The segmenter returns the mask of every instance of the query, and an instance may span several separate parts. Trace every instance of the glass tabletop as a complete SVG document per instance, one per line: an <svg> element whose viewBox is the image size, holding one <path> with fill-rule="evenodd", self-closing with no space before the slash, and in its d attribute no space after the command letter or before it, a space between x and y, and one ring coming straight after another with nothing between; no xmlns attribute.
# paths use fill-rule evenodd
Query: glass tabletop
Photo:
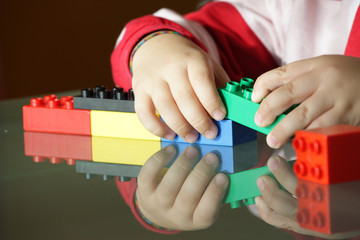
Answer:
<svg viewBox="0 0 360 240"><path fill-rule="evenodd" d="M148 141L142 141L74 135L57 134L33 132L24 132L22 125L22 106L29 104L29 97L0 102L0 229L0 239L92 239L107 238L138 239L142 238L151 239L218 239L224 237L246 239L316 239L310 236L325 236L313 231L306 231L304 235L272 226L260 218L255 205L243 206L232 209L229 204L224 204L214 225L205 230L185 231L170 236L153 232L143 227L134 216L129 201L133 201L129 195L131 182L136 183L136 179L144 163L167 146L171 145L176 148L177 155L164 166L163 176L189 145L178 143L174 144ZM345 232L355 232L360 230L360 183L356 182L331 186L311 184L304 181L299 181L296 193L299 209L307 208L309 204L319 209L323 208L327 215L318 217L314 225L319 225L329 222L329 228L333 234L341 234ZM253 168L264 166L271 155L277 154L288 160L295 160L295 153L290 143L280 150L274 151L266 146L264 135L258 134L257 140L232 147L194 145L202 156L209 152L214 152L220 157L222 164L219 170L231 174ZM299 211L295 218L299 223L305 221L309 213ZM342 238L356 236L356 233L332 236ZM76 91L58 94L61 95L76 95Z"/></svg>

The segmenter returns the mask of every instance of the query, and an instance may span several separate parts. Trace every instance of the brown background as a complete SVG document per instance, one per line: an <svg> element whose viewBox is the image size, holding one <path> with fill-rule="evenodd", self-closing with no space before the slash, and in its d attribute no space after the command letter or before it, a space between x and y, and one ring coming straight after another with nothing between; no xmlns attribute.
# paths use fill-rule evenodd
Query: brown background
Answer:
<svg viewBox="0 0 360 240"><path fill-rule="evenodd" d="M98 84L102 84L112 87L110 63L110 55L118 36L126 22L137 17L152 13L162 7L167 7L182 13L187 13L194 9L199 1L195 0L167 1L163 0L138 1L110 0L45 0L31 1L22 0L18 1L0 0L0 98L9 98L92 87Z"/></svg>

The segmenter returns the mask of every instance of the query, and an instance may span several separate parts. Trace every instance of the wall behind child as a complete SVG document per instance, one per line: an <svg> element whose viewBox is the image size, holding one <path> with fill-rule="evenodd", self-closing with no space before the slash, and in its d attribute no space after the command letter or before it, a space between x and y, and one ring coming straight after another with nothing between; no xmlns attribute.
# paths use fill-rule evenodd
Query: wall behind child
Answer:
<svg viewBox="0 0 360 240"><path fill-rule="evenodd" d="M112 87L110 63L110 56L116 40L121 30L128 21L137 17L152 13L163 7L171 8L181 13L186 13L194 10L199 1L193 0L171 1L161 0L141 1L107 0L102 1L96 0L55 0L49 1L45 0L33 1L22 0L18 1L2 0L0 5L0 98L12 98L54 92L91 87L101 84Z"/></svg>

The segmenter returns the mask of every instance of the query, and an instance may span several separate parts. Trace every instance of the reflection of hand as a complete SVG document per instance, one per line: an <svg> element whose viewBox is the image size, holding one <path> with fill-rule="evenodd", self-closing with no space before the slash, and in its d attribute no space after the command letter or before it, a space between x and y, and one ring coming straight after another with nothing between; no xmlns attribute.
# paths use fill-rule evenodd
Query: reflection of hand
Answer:
<svg viewBox="0 0 360 240"><path fill-rule="evenodd" d="M254 86L254 91L252 95L252 101L259 102L265 97L261 103L255 117L255 121L260 127L264 127L272 123L277 116L285 111L294 104L301 103L281 121L274 128L267 136L267 141L270 147L277 148L286 143L291 136L293 136L296 130L314 128L335 125L341 123L356 125L360 125L360 58L337 55L328 55L319 57L297 61L265 73L258 78Z"/></svg>
<svg viewBox="0 0 360 240"><path fill-rule="evenodd" d="M299 227L295 219L295 215L297 211L297 200L290 194L294 194L297 183L297 179L291 169L291 166L282 158L277 156L270 158L267 165L278 181L288 192L281 190L275 180L269 176L262 176L258 178L257 183L262 195L255 199L261 218L268 223L277 227L284 228L296 231Z"/></svg>
<svg viewBox="0 0 360 240"><path fill-rule="evenodd" d="M301 228L295 218L298 207L298 201L291 195L294 195L297 184L297 179L287 161L278 156L275 156L270 158L267 165L277 180L288 192L281 189L274 179L269 176L262 176L258 178L257 183L262 195L258 197L256 197L255 202L261 217L264 221L274 226L291 230L303 234L317 236L330 239L336 239L345 238L358 235L360 233L351 233L327 235Z"/></svg>
<svg viewBox="0 0 360 240"><path fill-rule="evenodd" d="M208 154L193 168L199 157L199 152L196 148L191 146L186 148L179 156L160 181L159 174L165 165L174 158L177 149L170 145L154 154L145 164L139 173L137 195L140 212L153 223L166 228L181 230L190 230L203 229L212 225L216 219L229 182L226 176L221 173L216 174L216 170L219 164L218 157L213 153Z"/></svg>

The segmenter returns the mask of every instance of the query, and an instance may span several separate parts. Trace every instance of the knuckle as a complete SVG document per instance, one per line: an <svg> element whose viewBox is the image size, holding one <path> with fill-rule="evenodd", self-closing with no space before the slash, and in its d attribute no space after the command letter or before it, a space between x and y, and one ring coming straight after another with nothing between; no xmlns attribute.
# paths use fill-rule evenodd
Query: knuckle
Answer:
<svg viewBox="0 0 360 240"><path fill-rule="evenodd" d="M297 88L295 84L295 81L290 81L290 82L284 85L283 88L283 92L291 98L295 95L296 89Z"/></svg>
<svg viewBox="0 0 360 240"><path fill-rule="evenodd" d="M191 127L190 126L187 122L184 122L179 125L176 125L174 122L174 130L176 133L182 137L184 137L188 135L191 131ZM171 123L168 124L172 125Z"/></svg>
<svg viewBox="0 0 360 240"><path fill-rule="evenodd" d="M298 119L301 119L306 123L310 122L309 121L310 116L309 115L309 108L304 104L301 105L297 107L295 112L297 116Z"/></svg>
<svg viewBox="0 0 360 240"><path fill-rule="evenodd" d="M192 171L194 175L194 176L198 181L199 182L209 182L211 177L213 176L209 176L211 175L205 172L203 171L205 170L200 170L196 168Z"/></svg>
<svg viewBox="0 0 360 240"><path fill-rule="evenodd" d="M204 116L200 116L192 119L190 119L190 124L201 133L205 133L203 132L210 128L210 124L208 122L206 117Z"/></svg>
<svg viewBox="0 0 360 240"><path fill-rule="evenodd" d="M288 65L283 65L275 69L275 73L280 77L284 77L287 73L288 67Z"/></svg>

